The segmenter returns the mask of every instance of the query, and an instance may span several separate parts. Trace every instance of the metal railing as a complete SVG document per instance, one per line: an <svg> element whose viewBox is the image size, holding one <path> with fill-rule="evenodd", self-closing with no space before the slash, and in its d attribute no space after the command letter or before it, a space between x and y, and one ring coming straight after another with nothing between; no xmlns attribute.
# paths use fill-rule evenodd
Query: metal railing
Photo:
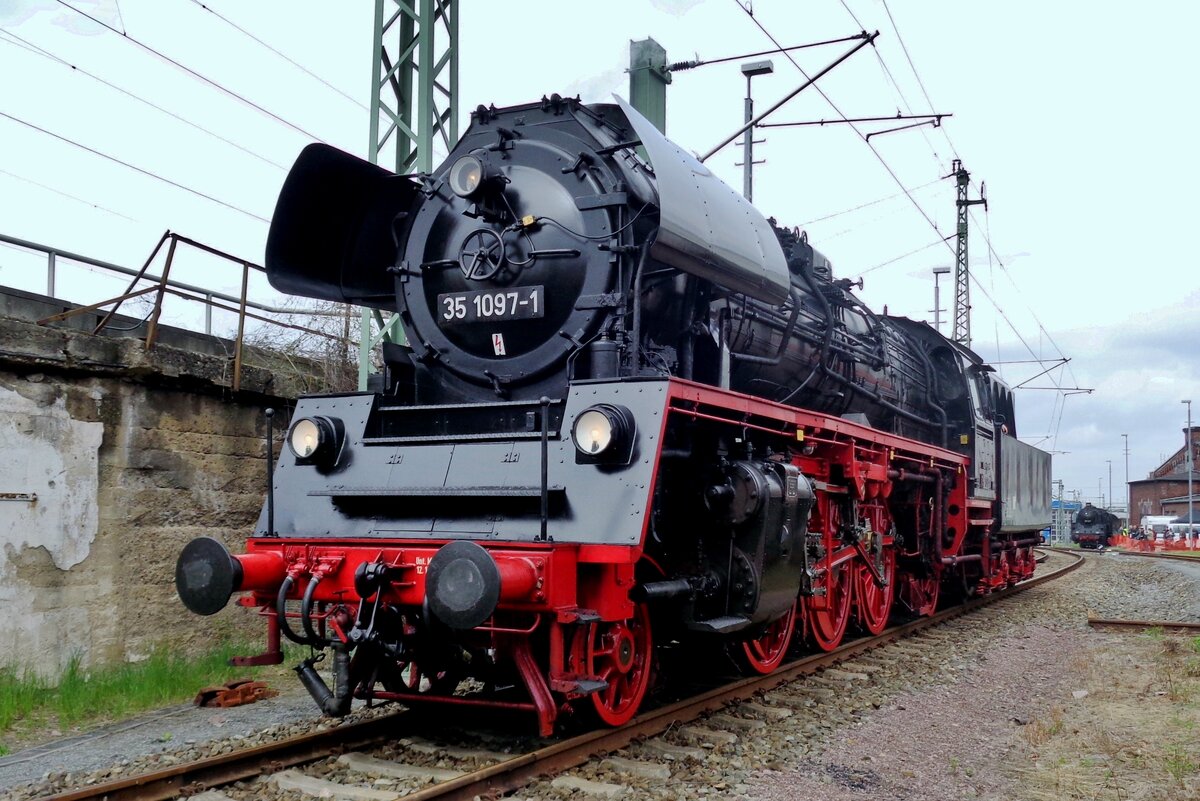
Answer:
<svg viewBox="0 0 1200 801"><path fill-rule="evenodd" d="M267 314L298 314L300 310L263 304L247 299L249 279L252 270L266 274L264 267L168 230L164 232L141 267L137 270L69 251L18 238L0 234L0 242L47 255L47 294L54 298L59 258L132 277L122 295L39 319L37 325L45 325L110 307L93 330L92 334L99 334L107 327L125 301L154 293L153 306L146 319L145 348L153 348L157 337L164 298L168 295L203 304L205 308L205 334L212 335L212 311L216 309L236 314L238 320L234 348L233 392L240 391L246 323L249 319L339 342L344 340L327 332L263 316ZM239 266L241 270L241 293L237 296L171 279L170 274L177 248L181 243ZM169 245L161 274L150 273L149 268L165 244ZM338 313L304 309L305 314L330 316ZM136 288L142 281L152 282L148 287Z"/></svg>

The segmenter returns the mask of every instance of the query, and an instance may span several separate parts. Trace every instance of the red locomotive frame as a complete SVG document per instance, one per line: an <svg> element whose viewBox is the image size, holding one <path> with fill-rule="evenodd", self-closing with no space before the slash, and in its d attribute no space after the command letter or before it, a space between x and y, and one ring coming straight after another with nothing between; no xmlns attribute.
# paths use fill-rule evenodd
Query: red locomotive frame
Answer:
<svg viewBox="0 0 1200 801"><path fill-rule="evenodd" d="M932 615L944 584L983 594L1033 575L1035 540L1000 536L999 502L968 496L968 456L849 421L683 380L670 379L660 436L674 419L688 418L788 442L787 456L813 484L816 496L808 531L821 539L820 557L811 567L816 583L798 598L795 609L741 646L748 670L765 674L780 665L795 631L823 650L836 649L852 623L875 634L884 628L897 600L914 615ZM501 573L501 595L492 619L466 634L514 664L529 700L476 699L440 692L437 675L428 675L415 663L402 666L399 680L376 690L373 681L359 684L358 695L374 699L512 708L536 713L541 734L550 735L560 714L578 699L590 695L595 712L607 723L618 724L635 715L649 684L654 644L647 607L630 599L641 572L662 574L643 550L650 516L645 514L641 541L637 546L509 542L484 545ZM446 540L259 537L248 540L247 553L239 556L243 607L260 607L268 625L268 652L238 660L242 664L280 663L280 628L301 622L322 640L346 642L360 603L354 572L361 564L380 563L390 568L388 583L361 603L365 606L380 600L399 608L420 608L425 598L425 568ZM841 518L846 501L853 502L869 536L846 543ZM280 620L274 602L283 582L291 582L288 596L306 607ZM901 543L893 516L912 515L900 525L916 535ZM903 504L892 496L902 490Z"/></svg>

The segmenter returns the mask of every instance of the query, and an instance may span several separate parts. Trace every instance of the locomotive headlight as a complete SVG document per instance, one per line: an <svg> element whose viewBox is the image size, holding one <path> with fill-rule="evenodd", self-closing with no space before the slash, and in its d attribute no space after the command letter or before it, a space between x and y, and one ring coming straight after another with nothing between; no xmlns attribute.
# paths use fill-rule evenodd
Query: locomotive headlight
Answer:
<svg viewBox="0 0 1200 801"><path fill-rule="evenodd" d="M325 417L300 418L294 423L288 436L288 443L298 463L330 465L336 462L344 440L344 426L340 419Z"/></svg>
<svg viewBox="0 0 1200 801"><path fill-rule="evenodd" d="M577 451L577 463L627 464L631 461L636 432L636 424L632 414L626 407L610 404L601 404L585 409L575 420L572 430L572 438Z"/></svg>
<svg viewBox="0 0 1200 801"><path fill-rule="evenodd" d="M597 455L606 450L612 444L614 423L612 419L599 409L591 409L580 415L576 422L574 432L574 438L576 446L582 452L588 455Z"/></svg>
<svg viewBox="0 0 1200 801"><path fill-rule="evenodd" d="M485 167L481 159L473 155L465 155L458 159L452 166L449 172L448 181L451 190L460 197L467 197L477 192L484 182L485 174Z"/></svg>
<svg viewBox="0 0 1200 801"><path fill-rule="evenodd" d="M308 459L317 451L321 441L321 428L315 420L305 418L298 421L293 427L289 439L289 443L294 454L298 459Z"/></svg>

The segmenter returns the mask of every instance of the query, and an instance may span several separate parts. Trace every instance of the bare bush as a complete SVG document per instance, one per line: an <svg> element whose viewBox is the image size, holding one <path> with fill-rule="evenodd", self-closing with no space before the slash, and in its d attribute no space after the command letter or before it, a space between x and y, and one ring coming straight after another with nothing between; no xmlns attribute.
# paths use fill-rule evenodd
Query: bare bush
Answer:
<svg viewBox="0 0 1200 801"><path fill-rule="evenodd" d="M287 369L295 374L303 393L353 391L357 388L360 318L358 307L332 302L289 299L285 307L293 310L275 317L279 325L262 324L246 330L247 360L272 369Z"/></svg>

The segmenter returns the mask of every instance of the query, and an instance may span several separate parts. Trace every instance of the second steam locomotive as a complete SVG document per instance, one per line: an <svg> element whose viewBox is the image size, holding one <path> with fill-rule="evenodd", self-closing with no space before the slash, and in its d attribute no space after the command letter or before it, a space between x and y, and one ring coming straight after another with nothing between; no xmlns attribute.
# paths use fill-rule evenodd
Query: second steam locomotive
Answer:
<svg viewBox="0 0 1200 801"><path fill-rule="evenodd" d="M1118 517L1105 509L1099 508L1089 503L1076 512L1072 520L1070 540L1085 549L1102 549L1108 547L1110 539L1119 533L1121 524Z"/></svg>
<svg viewBox="0 0 1200 801"><path fill-rule="evenodd" d="M941 598L987 593L1033 575L1033 547L1048 517L1049 455L1017 441L1011 391L979 357L921 322L871 312L800 232L776 226L624 102L589 105L557 96L505 109L480 107L447 160L431 174L399 176L321 144L304 149L282 189L267 245L268 277L283 292L387 310L406 335L383 344L384 375L372 392L303 397L296 407L267 503L242 555L204 537L188 545L177 564L177 590L189 609L211 615L236 592L267 618L269 648L249 662L279 662L281 636L322 651L296 668L301 680L327 714L346 714L353 698L487 705L530 711L546 735L566 713L587 711L611 726L630 720L644 700L662 648L686 645L716 660L730 654L746 672L768 673L781 664L794 639L833 650L851 628L880 632L894 613L931 615ZM333 687L313 667L325 651L332 652Z"/></svg>

